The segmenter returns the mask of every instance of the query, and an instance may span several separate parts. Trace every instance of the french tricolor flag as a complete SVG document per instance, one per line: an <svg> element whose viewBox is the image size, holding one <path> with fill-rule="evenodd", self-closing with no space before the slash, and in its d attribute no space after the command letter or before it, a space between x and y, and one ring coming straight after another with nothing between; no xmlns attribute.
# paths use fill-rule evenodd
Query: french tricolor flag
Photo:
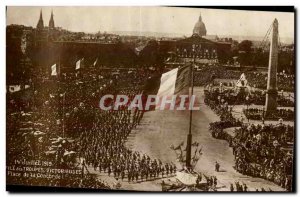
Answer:
<svg viewBox="0 0 300 197"><path fill-rule="evenodd" d="M154 97L156 97L156 104L154 108L153 106L148 110L157 110L162 109L162 107L170 109L174 109L179 106L183 106L182 100L180 96L184 96L186 97L184 105L189 102L189 88L191 84L191 65L185 65L171 70L160 75L155 76L147 80L146 84L144 88L143 97L143 101L144 105L148 104L150 99L155 100ZM147 106L143 106L147 110Z"/></svg>

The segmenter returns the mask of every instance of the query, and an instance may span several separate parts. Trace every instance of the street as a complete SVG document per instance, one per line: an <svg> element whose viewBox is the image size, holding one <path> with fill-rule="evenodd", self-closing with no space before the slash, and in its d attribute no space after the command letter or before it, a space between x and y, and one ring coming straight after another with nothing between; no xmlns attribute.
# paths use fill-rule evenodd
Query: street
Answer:
<svg viewBox="0 0 300 197"><path fill-rule="evenodd" d="M200 100L200 111L193 111L193 122L192 126L193 142L197 140L203 148L202 150L203 154L197 164L195 170L210 176L217 176L218 180L218 190L223 191L229 191L230 184L236 181L247 184L249 191L261 190L261 188L270 189L274 191L283 191L283 189L272 182L259 178L254 178L240 174L233 169L234 163L234 157L231 149L225 140L219 140L212 137L209 131L209 123L218 120L218 118L210 108L204 104L204 94L202 86L194 88L194 93ZM127 145L130 149L148 154L151 158L155 158L159 159L163 162L174 162L179 170L181 168L180 164L176 159L176 153L169 148L173 144L176 146L183 141L186 142L186 138L189 124L189 113L186 111L153 111L151 112L146 112L140 125L134 130L132 132L128 138ZM147 190L156 188L160 190L157 181L153 183L148 181L148 182L141 184L130 184L130 189L140 190ZM214 165L216 161L220 164L220 172L215 172L215 167ZM125 186L129 184L123 184L124 189L129 189Z"/></svg>

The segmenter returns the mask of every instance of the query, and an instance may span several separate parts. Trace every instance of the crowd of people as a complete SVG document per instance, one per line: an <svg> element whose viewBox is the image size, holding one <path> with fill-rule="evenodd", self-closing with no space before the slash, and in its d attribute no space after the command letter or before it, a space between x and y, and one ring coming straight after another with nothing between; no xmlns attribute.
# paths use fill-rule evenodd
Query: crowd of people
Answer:
<svg viewBox="0 0 300 197"><path fill-rule="evenodd" d="M239 79L241 72L237 71L228 70L224 67L221 66L217 64L212 64L214 65L210 65L200 66L194 73L194 85L197 86L205 86L210 83L212 83L214 79L218 78L227 79Z"/></svg>
<svg viewBox="0 0 300 197"><path fill-rule="evenodd" d="M268 76L267 73L252 71L229 70L229 69L223 66L218 64L212 65L199 66L194 73L194 86L205 86L209 84L213 84L216 83L215 79L227 79L223 82L223 86L232 87L236 86L234 80L238 80L243 72L244 73L248 82L248 85L251 87L260 89L265 90L267 89L267 80ZM292 74L288 74L284 71L277 74L277 78L278 90L280 91L282 90L286 92L294 92L294 86L295 76ZM231 82L227 80L232 80Z"/></svg>
<svg viewBox="0 0 300 197"><path fill-rule="evenodd" d="M261 119L268 120L275 120L282 119L286 121L290 121L294 120L295 116L294 115L294 111L290 109L278 109L275 111L274 111L267 113L262 109L254 108L247 108L249 109L244 109L243 112L247 118L247 119L256 120L263 120Z"/></svg>
<svg viewBox="0 0 300 197"><path fill-rule="evenodd" d="M256 125L244 126L235 131L235 135L232 140L233 153L235 157L235 169L243 174L250 175L254 177L261 177L274 182L289 191L291 191L292 184L293 164L293 150L292 146L294 141L294 127L287 125L280 124L276 125Z"/></svg>
<svg viewBox="0 0 300 197"><path fill-rule="evenodd" d="M248 105L248 106L253 104L256 105L265 105L266 99L266 91L257 90L253 90L250 88L226 88L223 83L219 83L216 87L211 84L205 86L206 96L209 100L214 100L214 101L219 103L223 102L224 104L226 103L229 105ZM277 100L278 106L283 107L294 107L294 103L292 98L284 96L283 94L278 94L277 96Z"/></svg>
<svg viewBox="0 0 300 197"><path fill-rule="evenodd" d="M163 164L160 160L152 159L147 155L134 151L129 150L125 145L126 140L132 129L141 121L142 113L133 114L133 123L130 119L130 111L126 110L120 110L107 113L104 117L99 116L96 122L95 126L93 126L92 130L86 132L82 132L80 138L80 152L86 160L87 164L94 167L94 170L107 173L109 176L113 176L119 179L126 180L130 182L144 181L161 177L171 176L176 172L176 168L174 164Z"/></svg>
<svg viewBox="0 0 300 197"><path fill-rule="evenodd" d="M263 89L267 89L267 77L268 79L267 73L255 72L248 72L247 74L247 78L250 86L257 88ZM289 92L294 92L294 86L295 76L291 74L286 74L284 71L277 74L278 85L278 89L281 90L283 90Z"/></svg>
<svg viewBox="0 0 300 197"><path fill-rule="evenodd" d="M108 94L122 94L131 97L142 93L144 87L145 79L149 78L153 72L145 68L133 70L96 70L92 68L75 73L63 73L59 76L48 78L44 76L38 76L33 79L30 88L18 93L9 93L7 97L8 114L7 125L7 149L9 157L8 164L13 163L15 159L37 159L51 161L56 168L76 168L81 169L83 174L89 174L90 168L105 173L116 178L129 181L142 181L174 175L176 168L175 164L169 163L164 164L159 160L151 158L147 155L128 149L125 145L126 140L131 131L139 124L145 112L136 109L128 110L121 107L117 110L102 111L98 106L101 96ZM111 101L108 105L114 105Z"/></svg>
<svg viewBox="0 0 300 197"><path fill-rule="evenodd" d="M233 153L235 157L235 168L238 172L255 177L260 177L271 181L279 185L289 191L291 191L292 185L294 131L294 127L282 124L283 120L294 120L294 114L293 110L285 109L278 109L276 113L271 113L265 117L268 119L280 119L278 125L265 125L263 124L253 125L244 124L242 120L235 119L232 114L232 109L228 103L231 103L230 96L227 96L227 92L224 94L220 94L220 88L214 88L209 87L205 89L205 103L220 117L220 121L210 123L210 130L214 138L227 140L229 144L233 149ZM256 117L248 117L254 114L259 115L259 120L262 119L263 110L253 108L249 109L245 109L246 117L251 118L251 119ZM234 135L229 134L224 130L231 127L236 127ZM245 191L244 186L236 183L236 191ZM244 98L246 104L251 100L240 95L240 99ZM231 191L234 191L234 187L232 183Z"/></svg>
<svg viewBox="0 0 300 197"><path fill-rule="evenodd" d="M206 105L207 105L220 117L220 121L218 121L210 123L210 127L209 128L213 137L218 139L222 139L229 140L230 136L225 132L224 133L224 129L231 127L237 127L242 125L242 120L240 120L234 117L232 113L232 106L229 106L230 98L228 94L226 98L226 96L221 98L220 95L219 89L211 89L207 90L204 90L205 97L204 101Z"/></svg>
<svg viewBox="0 0 300 197"><path fill-rule="evenodd" d="M246 192L251 191L248 188L247 184L243 183L241 183L238 181L237 181L233 184L232 182L230 186L230 191L233 192L235 191L240 192ZM262 187L261 186L260 191L259 190L257 187L255 190L255 192L268 192L266 191L271 192L272 192L272 191L269 187L267 191L266 189ZM235 188L234 186L235 184Z"/></svg>
<svg viewBox="0 0 300 197"><path fill-rule="evenodd" d="M292 184L293 164L293 142L294 136L293 137L294 127L281 124L275 126L273 125L252 125L248 127L244 124L240 128L235 130L235 134L233 137L223 130L230 127L232 123L218 121L210 124L210 131L212 132L212 136L218 139L222 139L227 140L229 144L233 149L233 153L235 157L235 168L238 172L255 177L261 177L277 184L289 191L291 191ZM241 189L236 191L242 191Z"/></svg>
<svg viewBox="0 0 300 197"><path fill-rule="evenodd" d="M163 163L158 159L154 159L145 154L128 149L125 144L128 136L140 123L145 112L136 109L128 110L121 107L117 110L104 111L98 108L100 98L107 94L120 94L132 97L143 92L145 82L154 72L147 68L98 70L91 68L80 72L62 73L57 76L47 77L42 73L36 73L28 83L30 88L13 93L7 92L7 145L8 165L12 164L16 159L35 160L40 160L52 162L52 167L66 169L78 169L82 171L80 178L66 180L56 179L44 179L39 184L50 186L60 186L102 188L109 188L108 184L90 176L90 169L112 176L123 181L138 182L173 176L176 172L176 166L172 163ZM243 174L264 178L274 182L290 191L292 183L291 179L293 158L293 151L288 148L294 141L294 128L286 125L262 125L245 127L242 120L236 119L232 113L232 105L242 104L247 105L254 104L261 105L265 99L265 91L240 92L221 86L214 89L209 84L205 90L205 103L220 117L220 121L209 124L213 137L228 140L233 149L236 164L235 169ZM217 78L238 79L241 73L229 71L221 67L206 66L199 68L194 77L195 85L207 85ZM294 114L292 110L281 109L269 119L274 119L294 120ZM250 84L259 88L261 74L247 75ZM256 119L261 113L260 109L248 109L245 113L247 118ZM36 181L32 179L23 180L11 176L8 180L14 183L27 181L29 185L35 185ZM279 105L286 106L295 106L293 101L279 96ZM234 138L223 131L230 127L242 127L235 132ZM207 178L207 185L216 186L215 178ZM244 186L236 184L236 191L247 191ZM106 104L113 105L112 101Z"/></svg>

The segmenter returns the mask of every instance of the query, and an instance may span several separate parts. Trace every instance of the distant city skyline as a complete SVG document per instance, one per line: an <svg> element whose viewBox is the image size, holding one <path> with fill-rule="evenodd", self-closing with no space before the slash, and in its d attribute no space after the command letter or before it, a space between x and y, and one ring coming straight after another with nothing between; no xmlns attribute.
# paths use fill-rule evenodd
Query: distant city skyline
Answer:
<svg viewBox="0 0 300 197"><path fill-rule="evenodd" d="M150 32L164 34L169 34L184 35L188 36L192 35L193 28L201 13L202 19L206 26L208 35L231 36L238 36L263 37L266 33L274 19L277 18L279 22L279 34L282 39L287 38L294 39L294 13L278 12L252 11L231 10L223 9L190 8L160 7L61 7L14 7L9 6L7 9L7 25L13 24L17 24L36 27L40 13L42 9L44 25L48 26L49 21L52 9L54 14L55 25L71 31L91 33L95 33L99 31L104 32Z"/></svg>

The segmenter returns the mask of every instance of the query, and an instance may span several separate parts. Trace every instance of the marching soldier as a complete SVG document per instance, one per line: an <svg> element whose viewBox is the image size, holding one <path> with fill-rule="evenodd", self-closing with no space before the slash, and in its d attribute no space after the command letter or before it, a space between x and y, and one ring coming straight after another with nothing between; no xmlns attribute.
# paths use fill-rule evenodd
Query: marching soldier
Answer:
<svg viewBox="0 0 300 197"><path fill-rule="evenodd" d="M219 172L220 166L220 165L216 160L215 165L215 171L218 172Z"/></svg>

